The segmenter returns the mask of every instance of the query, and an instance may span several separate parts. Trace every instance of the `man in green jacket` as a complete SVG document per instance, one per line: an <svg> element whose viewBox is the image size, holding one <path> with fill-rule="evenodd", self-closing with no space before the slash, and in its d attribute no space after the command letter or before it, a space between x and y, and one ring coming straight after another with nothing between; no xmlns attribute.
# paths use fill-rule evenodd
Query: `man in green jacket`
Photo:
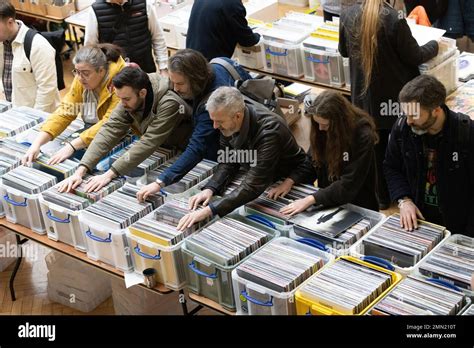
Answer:
<svg viewBox="0 0 474 348"><path fill-rule="evenodd" d="M189 108L182 98L173 91L168 78L163 77L155 73L147 74L138 67L126 67L113 78L112 82L114 86L116 95L120 98L121 102L113 111L108 121L103 125L86 151L76 172L60 186L60 192L69 191L80 185L85 174L92 171L99 161L132 129L140 138L126 153L113 163L108 171L91 179L85 188L87 192L97 191L106 185L115 177L126 174L135 168L148 157L160 146L164 143L186 116Z"/></svg>

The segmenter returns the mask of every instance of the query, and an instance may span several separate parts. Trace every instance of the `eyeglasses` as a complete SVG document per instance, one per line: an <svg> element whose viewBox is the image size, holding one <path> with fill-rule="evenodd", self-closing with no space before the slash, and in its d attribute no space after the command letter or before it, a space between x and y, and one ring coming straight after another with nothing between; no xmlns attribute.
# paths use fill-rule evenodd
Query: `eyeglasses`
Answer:
<svg viewBox="0 0 474 348"><path fill-rule="evenodd" d="M91 77L92 71L90 70L82 70L74 69L73 68L72 73L75 76L79 76L87 80L88 79Z"/></svg>

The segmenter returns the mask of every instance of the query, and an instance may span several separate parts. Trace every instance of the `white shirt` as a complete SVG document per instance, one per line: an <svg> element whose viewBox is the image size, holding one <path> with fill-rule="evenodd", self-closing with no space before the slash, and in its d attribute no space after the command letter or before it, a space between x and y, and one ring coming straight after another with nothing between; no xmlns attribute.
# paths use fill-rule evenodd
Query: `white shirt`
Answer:
<svg viewBox="0 0 474 348"><path fill-rule="evenodd" d="M29 28L21 21L17 20L16 22L21 25L16 37L12 42L13 61L12 64L12 102L13 106L26 106L47 112L53 112L59 104L60 99L57 87L57 75L55 67L55 57L56 51L43 36L37 34L33 37L30 57L29 61L24 50L24 41L26 33ZM3 76L4 62L4 49L3 44L0 44L0 76ZM1 85L3 92L3 81Z"/></svg>
<svg viewBox="0 0 474 348"><path fill-rule="evenodd" d="M147 7L148 27L151 34L152 46L156 63L160 70L167 69L168 53L166 44L163 32L158 22L158 17L155 6L151 0L147 0ZM88 8L88 17L85 34L85 45L90 44L96 44L99 42L98 33L98 25L97 18L92 7Z"/></svg>

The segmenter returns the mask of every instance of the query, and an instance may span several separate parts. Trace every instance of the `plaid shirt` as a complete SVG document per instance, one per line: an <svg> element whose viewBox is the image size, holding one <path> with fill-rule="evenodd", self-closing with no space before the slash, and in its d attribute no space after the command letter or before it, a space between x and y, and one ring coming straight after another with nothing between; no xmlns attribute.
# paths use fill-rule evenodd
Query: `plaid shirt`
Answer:
<svg viewBox="0 0 474 348"><path fill-rule="evenodd" d="M12 46L10 41L3 41L4 49L4 64L3 75L2 77L5 96L7 101L11 102L12 88L12 69L13 57Z"/></svg>

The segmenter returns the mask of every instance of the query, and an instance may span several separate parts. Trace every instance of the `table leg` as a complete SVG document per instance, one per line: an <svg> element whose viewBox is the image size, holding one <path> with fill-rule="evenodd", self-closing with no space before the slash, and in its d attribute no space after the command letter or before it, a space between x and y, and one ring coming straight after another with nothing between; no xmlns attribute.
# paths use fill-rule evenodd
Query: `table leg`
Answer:
<svg viewBox="0 0 474 348"><path fill-rule="evenodd" d="M9 283L11 296L12 301L16 301L14 286L14 281L22 260L22 250L21 245L27 241L27 239L25 239L21 240L19 235L15 234L17 244L18 252L17 259L12 273L10 277Z"/></svg>

